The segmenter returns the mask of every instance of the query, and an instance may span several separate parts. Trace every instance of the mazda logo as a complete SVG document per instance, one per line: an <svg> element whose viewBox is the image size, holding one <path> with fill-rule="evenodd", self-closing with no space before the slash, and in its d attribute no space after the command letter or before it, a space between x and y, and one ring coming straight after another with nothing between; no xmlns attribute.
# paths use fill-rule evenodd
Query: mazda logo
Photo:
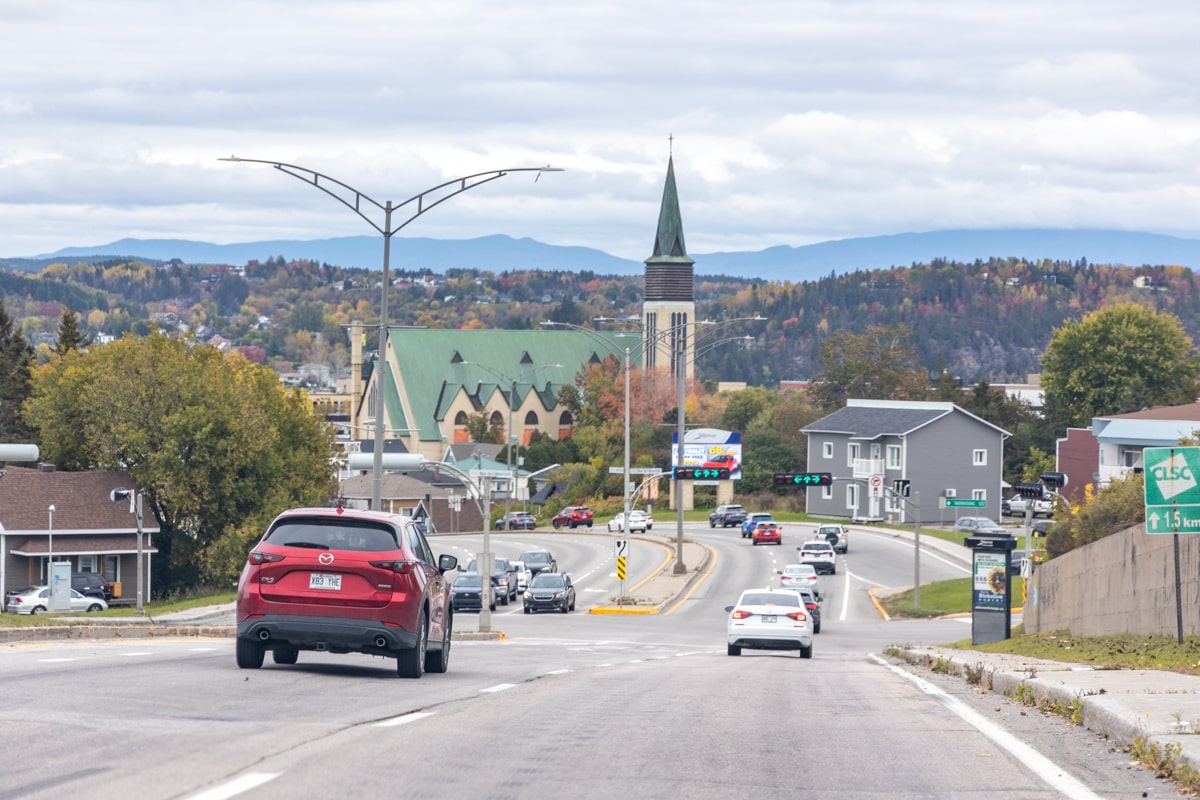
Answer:
<svg viewBox="0 0 1200 800"><path fill-rule="evenodd" d="M334 557L332 553L326 553L328 552L319 554L318 560L321 565L327 566L331 565L334 561Z"/></svg>

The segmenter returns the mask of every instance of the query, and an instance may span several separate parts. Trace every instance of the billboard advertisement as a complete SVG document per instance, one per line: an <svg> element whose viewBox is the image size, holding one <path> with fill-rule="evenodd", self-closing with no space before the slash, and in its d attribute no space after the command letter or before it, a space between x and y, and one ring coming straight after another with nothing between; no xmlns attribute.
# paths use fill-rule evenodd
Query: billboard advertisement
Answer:
<svg viewBox="0 0 1200 800"><path fill-rule="evenodd" d="M685 431L682 458L678 445L677 432L672 433L672 460L671 467L696 467L713 468L726 467L730 469L730 480L740 479L743 460L742 443L740 433L708 428Z"/></svg>

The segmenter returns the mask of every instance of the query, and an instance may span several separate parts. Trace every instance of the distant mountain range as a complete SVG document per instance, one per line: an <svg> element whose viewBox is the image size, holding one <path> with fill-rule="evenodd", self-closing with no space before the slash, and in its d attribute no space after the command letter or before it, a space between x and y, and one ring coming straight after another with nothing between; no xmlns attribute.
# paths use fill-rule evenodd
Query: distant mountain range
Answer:
<svg viewBox="0 0 1200 800"><path fill-rule="evenodd" d="M758 251L692 253L696 274L776 281L804 282L857 270L868 271L944 259L962 262L1013 257L1034 261L1045 259L1102 264L1145 265L1176 265L1200 269L1200 240L1145 233L1108 230L1005 229L997 230L956 230L844 239L797 247L778 246ZM221 245L196 241L168 239L123 239L104 245L66 248L33 258L0 258L0 265L22 269L39 269L48 262L110 255L157 261L181 260L185 263L238 265L280 256L288 260L307 259L339 266L380 269L382 254L382 237L356 236L303 241L283 240ZM466 240L394 237L391 245L392 270L444 272L457 268L497 271L534 269L573 272L588 271L604 275L641 275L645 266L641 262L620 258L593 248L549 245L530 239L496 235Z"/></svg>

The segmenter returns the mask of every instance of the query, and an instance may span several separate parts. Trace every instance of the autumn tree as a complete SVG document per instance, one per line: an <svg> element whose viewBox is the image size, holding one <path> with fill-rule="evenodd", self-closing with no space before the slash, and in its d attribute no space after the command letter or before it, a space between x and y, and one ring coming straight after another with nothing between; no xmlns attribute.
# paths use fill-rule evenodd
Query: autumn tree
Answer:
<svg viewBox="0 0 1200 800"><path fill-rule="evenodd" d="M157 334L69 352L34 371L32 392L24 407L25 416L40 432L43 458L69 470L127 470L141 490L162 532L155 540L165 563L155 570L164 591L177 591L201 585L231 585L251 545L274 514L296 505L324 505L335 493L332 431L311 413L305 393L285 387L271 369L248 362L242 355Z"/></svg>
<svg viewBox="0 0 1200 800"><path fill-rule="evenodd" d="M848 399L925 400L929 391L929 377L912 346L910 329L901 324L891 325L870 325L862 335L843 330L832 333L819 344L820 371L812 377L812 396L817 405L829 411L842 407Z"/></svg>
<svg viewBox="0 0 1200 800"><path fill-rule="evenodd" d="M11 443L29 443L33 441L33 431L25 422L20 409L32 390L30 368L34 360L34 349L14 326L1 298L0 300L0 442Z"/></svg>
<svg viewBox="0 0 1200 800"><path fill-rule="evenodd" d="M1044 391L1047 416L1058 430L1071 426L1088 426L1094 416L1126 413L1158 405L1177 405L1195 402L1200 393L1200 361L1194 353L1192 340L1187 336L1178 317L1132 304L1104 308L1086 315L1078 322L1068 322L1054 332L1042 360L1041 385Z"/></svg>

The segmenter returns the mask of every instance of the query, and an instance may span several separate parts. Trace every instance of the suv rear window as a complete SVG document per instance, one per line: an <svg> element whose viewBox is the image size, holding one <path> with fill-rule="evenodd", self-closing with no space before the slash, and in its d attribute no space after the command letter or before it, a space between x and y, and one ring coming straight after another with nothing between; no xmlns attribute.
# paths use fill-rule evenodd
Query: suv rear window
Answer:
<svg viewBox="0 0 1200 800"><path fill-rule="evenodd" d="M396 550L399 546L393 529L388 526L366 521L308 519L287 519L267 533L265 540L280 546L285 546L370 552Z"/></svg>

